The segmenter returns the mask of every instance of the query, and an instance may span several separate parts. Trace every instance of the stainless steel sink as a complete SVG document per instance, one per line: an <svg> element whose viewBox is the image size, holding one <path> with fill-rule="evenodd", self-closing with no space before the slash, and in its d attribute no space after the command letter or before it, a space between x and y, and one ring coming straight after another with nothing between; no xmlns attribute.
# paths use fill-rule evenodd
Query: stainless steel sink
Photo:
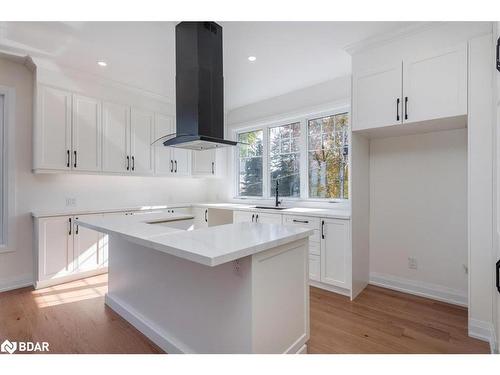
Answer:
<svg viewBox="0 0 500 375"><path fill-rule="evenodd" d="M257 206L254 208L259 209L265 209L278 210L282 210L286 209L286 207L282 207L268 206Z"/></svg>

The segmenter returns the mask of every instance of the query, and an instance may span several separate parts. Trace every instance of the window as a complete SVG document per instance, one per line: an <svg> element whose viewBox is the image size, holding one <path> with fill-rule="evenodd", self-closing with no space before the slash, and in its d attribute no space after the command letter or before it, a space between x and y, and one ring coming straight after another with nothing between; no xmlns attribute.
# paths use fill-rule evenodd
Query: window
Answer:
<svg viewBox="0 0 500 375"><path fill-rule="evenodd" d="M259 197L263 195L263 130L249 131L251 132L241 133L238 135L239 149L239 196L255 196Z"/></svg>
<svg viewBox="0 0 500 375"><path fill-rule="evenodd" d="M5 244L5 182L5 161L4 154L5 156L4 147L5 143L4 142L4 95L0 94L0 153L1 157L0 162L0 246Z"/></svg>
<svg viewBox="0 0 500 375"><path fill-rule="evenodd" d="M291 121L261 125L257 128L242 131L236 137L240 141L237 168L237 196L242 197L260 197L270 199L274 197L276 184L279 183L279 196L286 198L320 200L342 200L349 199L350 147L350 132L349 115L346 110L293 119Z"/></svg>
<svg viewBox="0 0 500 375"><path fill-rule="evenodd" d="M269 194L271 197L274 193L277 180L279 183L279 195L285 197L300 197L300 122L291 124L269 128L269 158L270 190Z"/></svg>
<svg viewBox="0 0 500 375"><path fill-rule="evenodd" d="M309 198L348 199L348 183L349 165L348 161L349 153L349 139L348 118L347 113L345 113L308 120L308 164L309 176Z"/></svg>

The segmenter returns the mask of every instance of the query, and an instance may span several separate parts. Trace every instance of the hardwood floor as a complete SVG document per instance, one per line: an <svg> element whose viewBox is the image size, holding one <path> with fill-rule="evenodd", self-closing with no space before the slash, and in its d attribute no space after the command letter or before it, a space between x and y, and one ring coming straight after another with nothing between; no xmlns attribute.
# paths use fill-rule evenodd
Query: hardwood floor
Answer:
<svg viewBox="0 0 500 375"><path fill-rule="evenodd" d="M309 353L489 353L489 347L487 343L467 337L467 310L462 308L373 286L369 286L353 303L348 298L311 287L311 337L309 344ZM133 327L104 305L104 295L107 289L107 274L39 290L25 288L0 294L0 340L7 338L13 341L49 341L51 353L163 353L160 349Z"/></svg>

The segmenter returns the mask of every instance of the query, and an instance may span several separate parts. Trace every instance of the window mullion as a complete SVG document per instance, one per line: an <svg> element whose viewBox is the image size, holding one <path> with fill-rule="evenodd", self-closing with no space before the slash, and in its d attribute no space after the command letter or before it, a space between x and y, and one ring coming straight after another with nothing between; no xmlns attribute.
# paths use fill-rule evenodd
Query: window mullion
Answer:
<svg viewBox="0 0 500 375"><path fill-rule="evenodd" d="M269 199L270 195L269 190L270 168L269 147L269 127L265 126L263 129L263 157L263 198Z"/></svg>

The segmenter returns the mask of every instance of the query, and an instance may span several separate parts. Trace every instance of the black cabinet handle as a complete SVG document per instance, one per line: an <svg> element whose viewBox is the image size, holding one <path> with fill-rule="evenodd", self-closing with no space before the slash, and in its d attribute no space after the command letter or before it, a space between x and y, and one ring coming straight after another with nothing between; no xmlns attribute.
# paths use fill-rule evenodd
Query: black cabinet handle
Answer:
<svg viewBox="0 0 500 375"><path fill-rule="evenodd" d="M499 293L500 293L500 260L498 260L496 264L496 286Z"/></svg>
<svg viewBox="0 0 500 375"><path fill-rule="evenodd" d="M171 166L171 172L172 174L174 169L173 168L173 160L170 160Z"/></svg>
<svg viewBox="0 0 500 375"><path fill-rule="evenodd" d="M255 214L252 214L252 222L254 222Z"/></svg>
<svg viewBox="0 0 500 375"><path fill-rule="evenodd" d="M212 173L213 175L215 171L214 170L214 164L216 163L212 162Z"/></svg>
<svg viewBox="0 0 500 375"><path fill-rule="evenodd" d="M177 160L174 161L175 165L175 173L177 173Z"/></svg>
<svg viewBox="0 0 500 375"><path fill-rule="evenodd" d="M303 220L293 219L293 222L298 223L303 223L307 224L310 222L307 220Z"/></svg>
<svg viewBox="0 0 500 375"><path fill-rule="evenodd" d="M74 165L73 165L75 169L77 166L77 152L78 151L74 150Z"/></svg>
<svg viewBox="0 0 500 375"><path fill-rule="evenodd" d="M208 213L208 209L206 209L205 212L205 222L208 222L208 216L207 218Z"/></svg>
<svg viewBox="0 0 500 375"><path fill-rule="evenodd" d="M133 156L131 157L132 161L132 171L136 170L135 169L135 157Z"/></svg>
<svg viewBox="0 0 500 375"><path fill-rule="evenodd" d="M126 157L127 161L127 165L126 169L127 171L130 170L130 157L128 156Z"/></svg>
<svg viewBox="0 0 500 375"><path fill-rule="evenodd" d="M409 119L408 118L408 97L405 97L405 120Z"/></svg>
<svg viewBox="0 0 500 375"><path fill-rule="evenodd" d="M324 231L324 224L325 224L324 220L322 220L321 227L321 236L323 240L325 238Z"/></svg>
<svg viewBox="0 0 500 375"><path fill-rule="evenodd" d="M67 166L69 169L70 165L70 150L67 150Z"/></svg>
<svg viewBox="0 0 500 375"><path fill-rule="evenodd" d="M397 98L396 104L397 120L397 121L401 121L400 120L399 110L400 98Z"/></svg>
<svg viewBox="0 0 500 375"><path fill-rule="evenodd" d="M257 213L256 215L255 222L258 222L259 215Z"/></svg>
<svg viewBox="0 0 500 375"><path fill-rule="evenodd" d="M71 235L72 233L72 220L73 219L69 218L69 233L67 234Z"/></svg>
<svg viewBox="0 0 500 375"><path fill-rule="evenodd" d="M497 40L496 51L496 67L499 72L500 72L500 36Z"/></svg>
<svg viewBox="0 0 500 375"><path fill-rule="evenodd" d="M79 233L79 226L80 225L76 224L75 233L75 235L78 235ZM78 220L78 217L74 218Z"/></svg>

